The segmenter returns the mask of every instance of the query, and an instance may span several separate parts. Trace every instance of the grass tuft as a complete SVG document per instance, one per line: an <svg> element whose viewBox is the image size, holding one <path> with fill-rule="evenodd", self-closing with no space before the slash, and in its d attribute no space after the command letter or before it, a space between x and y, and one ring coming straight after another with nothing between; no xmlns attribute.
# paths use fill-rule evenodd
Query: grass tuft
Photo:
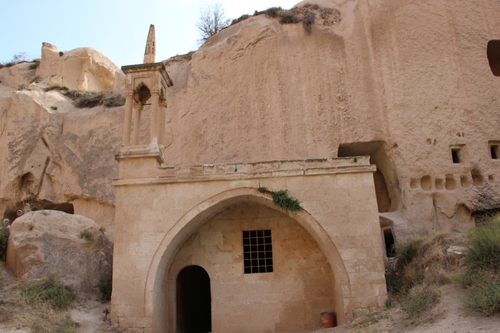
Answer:
<svg viewBox="0 0 500 333"><path fill-rule="evenodd" d="M88 241L92 241L94 238L93 234L88 230L84 230L82 231L81 231L79 236L80 236L81 239L84 239Z"/></svg>
<svg viewBox="0 0 500 333"><path fill-rule="evenodd" d="M466 263L475 268L500 269L500 215L497 215L479 226L472 230L469 236L472 242L472 243L466 256Z"/></svg>
<svg viewBox="0 0 500 333"><path fill-rule="evenodd" d="M76 295L67 288L65 287L59 282L53 279L47 279L41 281L35 282L29 285L24 293L24 297L28 304L35 305L47 305L56 310L63 310L67 308L76 297Z"/></svg>
<svg viewBox="0 0 500 333"><path fill-rule="evenodd" d="M297 211L301 209L300 202L296 199L289 196L287 190L281 190L276 192L272 192L273 203L280 208L286 212L291 211Z"/></svg>
<svg viewBox="0 0 500 333"><path fill-rule="evenodd" d="M402 309L409 317L413 317L431 308L434 304L438 302L440 297L440 293L438 288L433 286L418 286L412 290L404 302Z"/></svg>
<svg viewBox="0 0 500 333"><path fill-rule="evenodd" d="M286 212L291 211L297 211L301 209L300 202L296 199L289 196L287 190L273 191L269 190L265 187L259 186L257 190L261 193L266 193L271 194L274 204L281 209Z"/></svg>
<svg viewBox="0 0 500 333"><path fill-rule="evenodd" d="M467 271L457 279L467 289L464 301L465 306L471 310L485 314L490 315L500 312L500 214L485 220L478 226L470 232L469 237L471 241L471 245L466 255Z"/></svg>

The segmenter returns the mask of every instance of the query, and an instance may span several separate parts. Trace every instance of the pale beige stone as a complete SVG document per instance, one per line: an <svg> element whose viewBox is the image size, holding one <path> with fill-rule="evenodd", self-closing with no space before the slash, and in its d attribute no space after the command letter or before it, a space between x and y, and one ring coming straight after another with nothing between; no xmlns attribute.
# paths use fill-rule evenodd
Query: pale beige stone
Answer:
<svg viewBox="0 0 500 333"><path fill-rule="evenodd" d="M214 284L251 297L251 284L259 284L266 293L277 290L257 277L249 277L247 283L236 283L238 259L237 238L224 223L213 223L216 215L228 210L243 229L253 224L245 222L246 211L234 209L249 204L276 210L269 197L256 191L260 185L275 190L284 189L301 200L304 211L288 216L315 242L331 268L331 303L341 324L353 316L358 308L383 305L385 295L382 228L390 228L399 243L416 230L466 230L475 223L471 214L500 206L499 162L490 155L490 144L499 142L497 109L500 105L500 82L489 67L486 52L487 41L499 38L495 31L500 31L499 5L495 0L443 2L427 1L309 0L296 5L315 4L333 9L327 18L317 16L309 34L300 24L283 25L264 15L249 18L218 33L192 54L174 57L162 63L126 66L128 80L121 85L127 92L127 106L115 114L103 116L104 108L87 112L82 120L57 93L13 92L23 75L32 75L18 66L11 72L0 70L12 83L0 85L1 145L0 158L8 163L1 171L0 188L3 202L18 203L31 194L59 202L74 201L75 211L107 217L98 224L108 226L114 213L115 249L115 273L112 320L138 332L162 332L175 326L175 273L170 267L198 263L207 270ZM256 313L267 308L265 317L257 324L271 331L286 330L287 324L278 319L289 310L308 323L310 312L298 314L297 294L289 299L277 292L263 304L235 299L222 287L216 297L224 295L226 302L217 301L213 324L222 331L231 325L221 314L229 308L238 309L236 318L244 320L243 305ZM64 70L56 48L46 44L41 69L59 76ZM69 73L69 80L110 87L107 74L99 74L97 79L74 79L88 74L76 55L73 62L79 69ZM142 82L153 93L155 106L135 98ZM48 147L25 132L43 126ZM101 160L84 148L88 141L100 148ZM452 163L452 149L459 149L460 163ZM288 290L299 279L279 280ZM30 171L30 181L20 188L20 178ZM209 248L213 255L208 258L195 249ZM52 142L63 139L62 148L54 151ZM50 104L56 104L60 113L51 111ZM44 157L51 157L45 172ZM115 178L116 194L109 179ZM265 221L257 215L248 220ZM91 172L96 162L100 172ZM191 236L197 244L187 244ZM140 79L146 69L149 77ZM76 135L61 136L58 131ZM28 158L17 151L29 152ZM116 152L118 164L111 158Z"/></svg>
<svg viewBox="0 0 500 333"><path fill-rule="evenodd" d="M7 250L6 263L13 274L20 279L41 279L53 276L78 295L82 296L86 293L98 291L99 282L104 278L110 278L112 269L112 245L96 223L86 217L47 210L33 212L29 212L18 218L12 223ZM88 240L82 236L82 231L90 234L92 239Z"/></svg>
<svg viewBox="0 0 500 333"><path fill-rule="evenodd" d="M56 46L48 43L43 43L42 50L42 56L40 66L35 73L48 83L67 87L71 89L93 91L122 91L125 77L118 67L97 50L86 47L63 52L58 50Z"/></svg>

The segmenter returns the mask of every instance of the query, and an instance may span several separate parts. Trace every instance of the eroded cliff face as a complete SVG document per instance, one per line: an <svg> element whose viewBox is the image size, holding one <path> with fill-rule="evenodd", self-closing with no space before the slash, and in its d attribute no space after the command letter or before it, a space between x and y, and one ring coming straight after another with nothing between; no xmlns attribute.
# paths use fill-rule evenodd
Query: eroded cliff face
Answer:
<svg viewBox="0 0 500 333"><path fill-rule="evenodd" d="M227 28L211 38L194 54L171 58L165 62L174 86L168 89L164 156L168 166L368 155L379 170L374 175L382 221L401 235L409 228L465 228L471 225L471 213L496 208L500 205L499 161L491 155L491 147L500 142L498 127L500 123L500 78L493 75L486 54L487 41L500 39L499 3L493 0L448 2L397 0L308 0L296 6L310 5L307 11L315 14L315 23L306 30L302 24L283 24L265 15L251 17ZM31 197L57 203L72 202L78 213L100 221L93 215L106 216L104 224L110 225L113 212L114 192L111 180L118 172L114 158L121 141L123 108L74 109L69 100L57 92L15 91L18 82L43 74L42 84L66 79L78 89L122 90L123 74L107 65L93 66L95 57L103 64L102 56L90 56L82 65L80 48L70 60L71 51L60 54L46 44L40 68L31 73L26 64L0 70L0 157L5 161L0 176L1 207L4 211Z"/></svg>
<svg viewBox="0 0 500 333"><path fill-rule="evenodd" d="M167 126L172 138L165 151L167 163L172 165L369 155L380 170L375 176L382 220L400 233L407 228L468 228L472 224L471 213L497 208L500 200L498 160L492 158L489 144L499 140L500 79L492 74L486 54L488 40L500 38L500 21L495 15L500 6L496 1L471 2L397 1L323 1L303 2L338 11L340 20L323 20L317 10L315 23L309 33L301 24L284 25L263 15L249 18L224 30L212 38L189 58L176 57L167 62L167 68L175 86L170 89Z"/></svg>
<svg viewBox="0 0 500 333"><path fill-rule="evenodd" d="M78 49L64 53L60 56L54 46L46 44L42 47L42 57L39 67L30 62L0 69L0 152L3 163L0 173L0 209L4 216L14 219L16 210L28 203L31 209L56 209L88 216L112 232L115 198L112 183L113 176L117 174L117 162L113 159L121 142L123 107L76 108L70 99L57 90L45 91L46 87L54 84L80 90L113 91L111 82L123 81L125 75L115 73L116 66L95 50ZM82 66L68 66L63 64L79 62ZM124 89L120 84L115 90L119 91Z"/></svg>

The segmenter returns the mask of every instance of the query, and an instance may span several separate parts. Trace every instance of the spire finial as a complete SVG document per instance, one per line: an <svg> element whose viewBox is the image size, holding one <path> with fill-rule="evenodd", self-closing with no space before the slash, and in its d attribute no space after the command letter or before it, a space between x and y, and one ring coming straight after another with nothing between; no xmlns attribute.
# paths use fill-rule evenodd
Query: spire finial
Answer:
<svg viewBox="0 0 500 333"><path fill-rule="evenodd" d="M146 44L145 52L144 57L144 63L155 63L156 48L155 41L155 29L153 24L150 25L150 26Z"/></svg>

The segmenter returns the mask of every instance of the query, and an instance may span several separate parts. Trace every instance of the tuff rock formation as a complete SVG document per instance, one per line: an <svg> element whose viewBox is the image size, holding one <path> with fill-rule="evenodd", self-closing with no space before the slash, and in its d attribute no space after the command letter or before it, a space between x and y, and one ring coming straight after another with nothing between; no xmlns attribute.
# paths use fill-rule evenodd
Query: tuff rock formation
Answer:
<svg viewBox="0 0 500 333"><path fill-rule="evenodd" d="M56 277L65 285L78 293L86 293L94 291L101 279L110 277L112 269L112 245L101 228L93 221L85 217L52 210L42 210L34 212L30 212L15 220L11 227L7 253L7 266L18 278L25 279L45 278L49 276Z"/></svg>
<svg viewBox="0 0 500 333"><path fill-rule="evenodd" d="M113 63L97 51L87 48L77 49L59 54L54 46L44 43L40 63L23 63L0 69L0 159L5 162L0 170L0 209L4 215L13 219L16 211L28 202L34 210L47 208L80 214L91 218L111 232L114 212L114 190L111 183L113 177L117 172L117 164L114 158L121 141L123 107L76 108L71 99L65 96L59 90L43 91L47 87L56 84L70 89L103 91L109 94L122 92L124 75Z"/></svg>
<svg viewBox="0 0 500 333"><path fill-rule="evenodd" d="M306 30L302 24L280 24L278 20L265 15L253 16L229 27L211 38L196 52L164 61L174 85L166 91L168 103L165 125L164 153L168 166L368 155L378 169L375 178L382 224L403 235L408 228L467 228L472 225L472 214L497 208L500 203L498 162L491 157L491 150L498 149L498 110L500 102L500 80L492 72L494 57L487 48L488 43L499 39L500 23L496 17L498 2L491 0L481 2L457 1L452 3L431 1L307 0L295 6L320 5L306 10L315 14L314 22ZM71 204L75 212L90 217L110 230L112 224L114 196L111 180L117 173L117 165L113 157L118 151L122 134L122 108L74 109L69 99L54 91L45 93L35 88L41 84L56 83L79 89L118 90L123 89L123 73L96 51L87 48L61 52L49 44L44 44L40 66L33 70L28 63L0 69L0 157L6 163L0 171L0 210L9 216L25 202ZM16 91L20 84L26 84L31 90ZM41 82L29 84L38 75ZM142 115L148 119L147 106Z"/></svg>

